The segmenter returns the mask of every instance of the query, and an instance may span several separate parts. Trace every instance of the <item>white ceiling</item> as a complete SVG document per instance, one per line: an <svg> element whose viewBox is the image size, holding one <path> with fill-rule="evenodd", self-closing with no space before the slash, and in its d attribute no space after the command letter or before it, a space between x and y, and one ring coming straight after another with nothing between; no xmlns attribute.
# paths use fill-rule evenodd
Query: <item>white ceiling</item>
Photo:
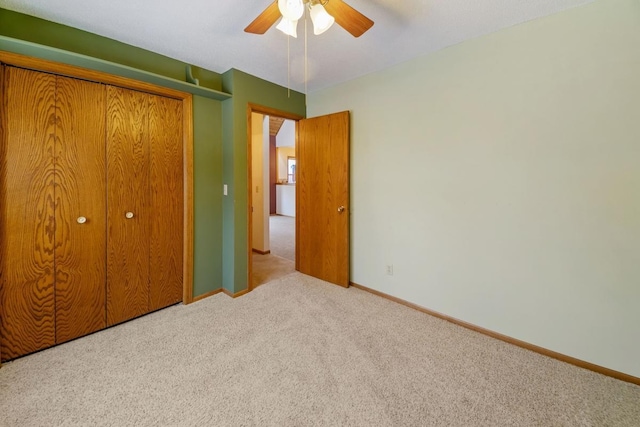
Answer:
<svg viewBox="0 0 640 427"><path fill-rule="evenodd" d="M221 73L234 68L284 86L288 84L287 59L287 37L273 27L263 36L245 33L243 29L273 0L188 0L0 0L0 7L24 13L89 31ZM446 47L472 38L579 5L588 3L592 0L347 0L348 4L375 21L375 25L360 38L355 38L336 25L320 36L314 36L310 23L308 43L308 92L328 87ZM298 28L298 39L291 39L291 88L304 92L304 24L301 19Z"/></svg>

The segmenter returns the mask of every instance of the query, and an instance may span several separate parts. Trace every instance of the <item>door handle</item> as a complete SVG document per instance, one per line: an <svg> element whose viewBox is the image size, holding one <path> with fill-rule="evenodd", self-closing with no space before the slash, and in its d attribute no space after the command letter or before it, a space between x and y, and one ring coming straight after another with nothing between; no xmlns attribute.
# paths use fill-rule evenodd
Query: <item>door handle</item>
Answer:
<svg viewBox="0 0 640 427"><path fill-rule="evenodd" d="M337 207L339 208L337 209L339 213L343 213L345 211L345 207L343 206L339 206L341 207Z"/></svg>

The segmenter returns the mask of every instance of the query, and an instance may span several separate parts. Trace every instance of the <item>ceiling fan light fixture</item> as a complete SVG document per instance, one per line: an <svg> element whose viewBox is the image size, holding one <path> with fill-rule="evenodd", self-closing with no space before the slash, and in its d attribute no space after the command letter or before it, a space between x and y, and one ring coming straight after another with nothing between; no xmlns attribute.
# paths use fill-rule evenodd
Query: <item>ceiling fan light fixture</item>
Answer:
<svg viewBox="0 0 640 427"><path fill-rule="evenodd" d="M310 15L314 28L314 34L319 35L323 33L329 29L333 24L335 22L335 18L329 14L321 4L317 2L317 4L310 6Z"/></svg>
<svg viewBox="0 0 640 427"><path fill-rule="evenodd" d="M278 0L278 6L279 10L283 17L291 21L296 21L300 19L304 13L304 7L303 0Z"/></svg>
<svg viewBox="0 0 640 427"><path fill-rule="evenodd" d="M292 37L297 38L297 20L290 20L283 16L281 20L276 27L277 29L281 31L285 34Z"/></svg>

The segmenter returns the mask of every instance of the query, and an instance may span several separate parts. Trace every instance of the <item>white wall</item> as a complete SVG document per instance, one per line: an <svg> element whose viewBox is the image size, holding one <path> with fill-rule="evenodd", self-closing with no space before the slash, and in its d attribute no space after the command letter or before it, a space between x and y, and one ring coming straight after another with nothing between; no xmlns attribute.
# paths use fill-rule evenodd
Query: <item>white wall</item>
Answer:
<svg viewBox="0 0 640 427"><path fill-rule="evenodd" d="M271 189L270 182L270 144L269 121L269 116L263 116L263 122L262 145L262 186L263 190L262 195L262 202L263 206L262 217L262 227L264 231L263 238L263 242L264 252L270 251L270 225L269 221L270 213L270 193Z"/></svg>
<svg viewBox="0 0 640 427"><path fill-rule="evenodd" d="M276 147L294 147L296 135L295 134L295 121L286 119L283 123L276 137Z"/></svg>
<svg viewBox="0 0 640 427"><path fill-rule="evenodd" d="M295 217L295 207L296 209L295 198L296 194L295 193L296 189L295 185L287 184L282 185L276 185L276 191L277 195L276 202L276 214L281 215Z"/></svg>
<svg viewBox="0 0 640 427"><path fill-rule="evenodd" d="M495 33L308 96L308 117L346 110L352 111L351 184L351 280L372 288L480 326L551 350L640 377L640 3L636 0L600 0L590 4ZM394 276L386 276L386 264L394 265Z"/></svg>
<svg viewBox="0 0 640 427"><path fill-rule="evenodd" d="M253 209L252 218L252 239L253 249L263 252L270 251L269 240L269 193L268 176L269 168L268 164L269 154L268 117L262 115L257 113L252 113L252 126L251 130L252 134L251 150L252 174L252 205Z"/></svg>

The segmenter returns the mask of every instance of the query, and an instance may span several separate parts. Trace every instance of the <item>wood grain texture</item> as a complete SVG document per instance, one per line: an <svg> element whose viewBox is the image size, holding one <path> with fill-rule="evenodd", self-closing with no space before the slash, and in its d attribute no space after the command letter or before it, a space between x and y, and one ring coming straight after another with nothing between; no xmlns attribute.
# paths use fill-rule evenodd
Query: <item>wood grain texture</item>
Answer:
<svg viewBox="0 0 640 427"><path fill-rule="evenodd" d="M264 106L257 104L251 103L247 103L247 119L250 120L252 112L259 113L264 115L275 116L296 121L305 118L303 116L293 113Z"/></svg>
<svg viewBox="0 0 640 427"><path fill-rule="evenodd" d="M157 96L149 96L150 186L150 218L151 222L150 245L150 309L156 310L182 301L183 285L183 149L182 141L183 135L182 101Z"/></svg>
<svg viewBox="0 0 640 427"><path fill-rule="evenodd" d="M150 224L148 208L149 202L149 152L148 125L149 95L126 89L108 86L107 91L107 283L107 325L113 325L149 312L149 246ZM128 212L132 212L135 216L129 220L124 216Z"/></svg>
<svg viewBox="0 0 640 427"><path fill-rule="evenodd" d="M4 82L5 70L6 66L0 62L0 217L4 216L3 199L4 188L2 183L6 182L4 172L3 159L6 159L5 141L6 115L1 113L2 111L6 111ZM3 278L2 257L5 255L2 248L5 237L4 224L0 218L0 367L1 369L3 360L2 353L2 336L1 332L2 314L2 288Z"/></svg>
<svg viewBox="0 0 640 427"><path fill-rule="evenodd" d="M329 0L324 6L327 12L335 18L335 22L355 37L359 37L372 27L375 23L373 21L341 0Z"/></svg>
<svg viewBox="0 0 640 427"><path fill-rule="evenodd" d="M347 288L349 284L349 112L342 112L299 121L296 147L297 169L296 198L296 268L301 272ZM341 206L345 208L343 212L338 211Z"/></svg>
<svg viewBox="0 0 640 427"><path fill-rule="evenodd" d="M247 185L247 215L248 220L247 247L248 251L247 262L247 277L248 281L246 289L253 290L253 236L253 182L253 157L252 155L253 151L252 147L253 135L252 125L253 121L252 116L252 108L250 103L247 109Z"/></svg>
<svg viewBox="0 0 640 427"><path fill-rule="evenodd" d="M3 131L0 158L0 226L2 237L0 245L0 342L3 361L7 360L53 345L55 341L54 252L54 188L55 100L56 76L6 66L4 76L4 95L2 107Z"/></svg>
<svg viewBox="0 0 640 427"><path fill-rule="evenodd" d="M129 78L89 69L57 62L4 51L0 51L0 62L25 68L61 75L78 78L94 82L98 82L125 88L142 91L147 93L170 97L177 99L184 99L192 96L191 94L178 90Z"/></svg>
<svg viewBox="0 0 640 427"><path fill-rule="evenodd" d="M86 206L99 210L98 191L88 195L81 194L87 187L96 188L100 185L88 176L105 165L105 152L81 157L95 148L72 140L74 153L64 151L70 135L102 134L103 142L106 128L88 122L105 113L90 112L99 101L90 99L87 89L64 84L71 79L58 77L58 106L56 110L55 84L49 88L49 95L40 93L37 102L42 106L48 98L50 111L27 111L19 101L25 101L28 94L42 92L43 82L30 82L19 88L13 87L9 98L4 82L5 65L0 65L0 166L0 362L52 345L57 341L62 342L95 329L94 321L78 320L97 309L101 295L88 290L95 285L84 278L99 276L101 265L105 275L105 241L102 247L102 261L86 264L77 272L73 268L82 264L81 258L90 258L100 251L100 244L89 243L90 237L74 234L77 216L84 216L89 219L83 226L96 225L98 214L65 216L75 208L74 203L93 199ZM183 189L183 239L179 242L182 251L183 301L188 304L193 298L193 149L192 98L191 94L90 70L0 51L0 59L25 67L119 85L177 99L180 103L184 122L182 128L183 162L181 166ZM126 295L131 294L132 282L128 272L144 264L148 273L148 260L141 262L146 255L131 249L128 254L121 254L120 261L125 260L126 271L122 269L120 276L127 279L121 287ZM9 236L8 231L20 225L13 218L24 218L28 212L26 206L30 201L46 200L36 221L27 221L21 236ZM132 305L147 305L129 318L150 311L148 288L144 297L122 299L125 310ZM19 315L31 316L34 327L19 325L21 319L7 313L21 308L15 304L5 307L4 297L25 306ZM83 102L79 118L60 112L62 103ZM27 277L39 268L51 275L48 280L33 281ZM18 274L32 281L19 288L7 279ZM39 239L29 256L15 256L16 251L27 251L28 241ZM34 145L41 150L34 154L27 152L30 145L23 142L39 138L43 141ZM26 172L32 164L45 165L49 169L32 174ZM89 306L81 309L70 302L90 298ZM20 265L31 262L37 264L35 269L22 270ZM8 145L10 130L21 139ZM130 192L137 203L146 206L138 194ZM22 190L32 184L41 186L36 191ZM144 175L144 169L133 165L134 173ZM104 325L106 311L103 305L101 318ZM14 165L29 162L22 170ZM50 192L37 193L48 185ZM103 236L107 232L103 213ZM107 293L103 279L102 298ZM56 305L63 309L56 317ZM2 330L13 337L5 339ZM55 79L52 75L33 73ZM60 228L55 227L58 221L63 221ZM37 122L44 126L35 130ZM74 169L73 162L82 165ZM115 167L121 172L128 168ZM81 281L82 288L74 287ZM16 351L4 349L7 345ZM59 290L56 281L61 283Z"/></svg>
<svg viewBox="0 0 640 427"><path fill-rule="evenodd" d="M183 304L190 304L193 300L194 235L194 177L193 173L194 169L193 120L193 99L191 95L182 100L183 114L183 145L184 161L183 165L184 201L183 200L184 212L183 271Z"/></svg>
<svg viewBox="0 0 640 427"><path fill-rule="evenodd" d="M245 32L257 34L264 34L281 16L278 6L277 1L274 1L249 24L244 30Z"/></svg>
<svg viewBox="0 0 640 427"><path fill-rule="evenodd" d="M56 304L56 342L61 343L93 332L106 327L106 177L105 150L106 90L104 85L58 76L56 100L56 149L55 154L56 174L55 197L56 239L55 252L56 274L55 288ZM83 225L77 222L77 217L85 217L86 221Z"/></svg>
<svg viewBox="0 0 640 427"><path fill-rule="evenodd" d="M282 126L285 120L285 119L281 117L269 116L269 133L270 137L275 137L278 133Z"/></svg>

